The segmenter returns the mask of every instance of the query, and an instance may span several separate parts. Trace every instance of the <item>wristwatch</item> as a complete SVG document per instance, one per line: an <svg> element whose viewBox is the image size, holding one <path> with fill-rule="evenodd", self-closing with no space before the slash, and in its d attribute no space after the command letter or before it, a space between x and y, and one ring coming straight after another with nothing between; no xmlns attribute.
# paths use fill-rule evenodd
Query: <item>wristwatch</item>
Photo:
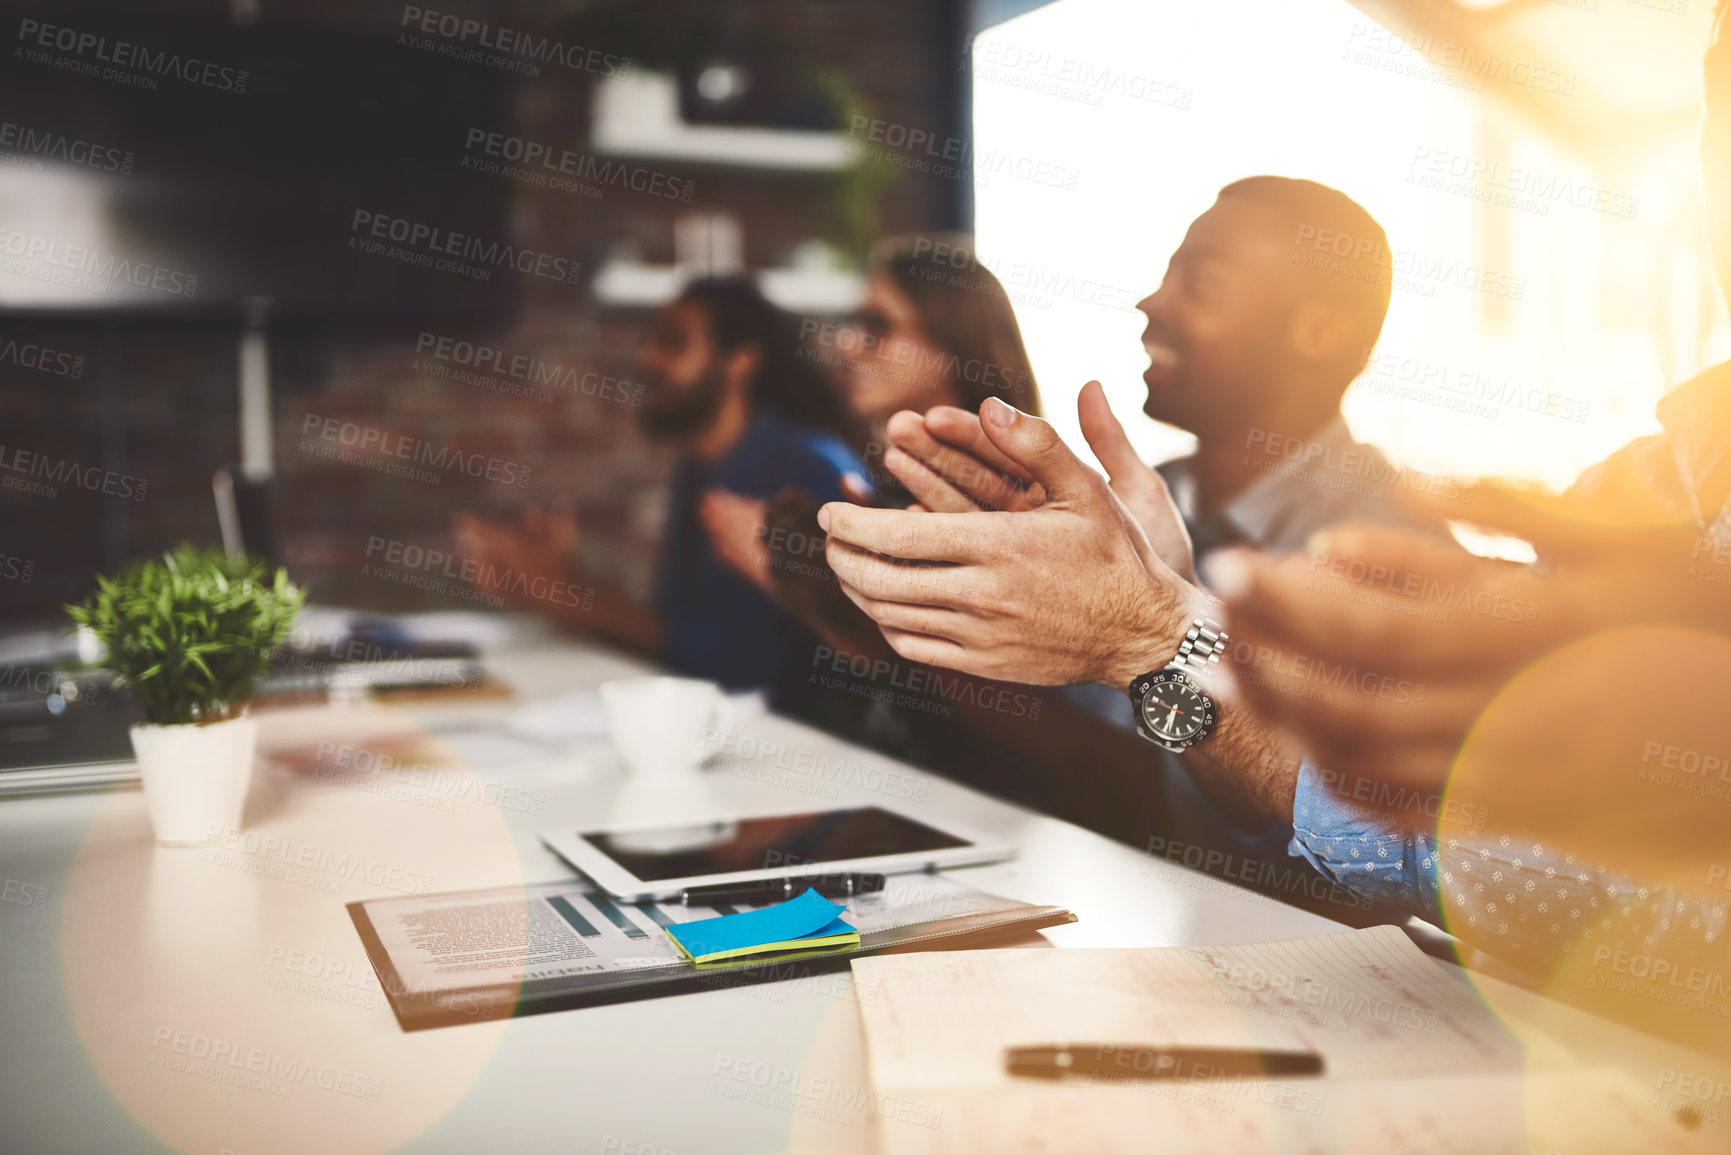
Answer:
<svg viewBox="0 0 1731 1155"><path fill-rule="evenodd" d="M1171 752L1183 752L1207 739L1216 727L1217 705L1191 674L1217 662L1228 638L1220 623L1199 616L1187 632L1173 660L1166 667L1135 677L1129 688L1138 734Z"/></svg>

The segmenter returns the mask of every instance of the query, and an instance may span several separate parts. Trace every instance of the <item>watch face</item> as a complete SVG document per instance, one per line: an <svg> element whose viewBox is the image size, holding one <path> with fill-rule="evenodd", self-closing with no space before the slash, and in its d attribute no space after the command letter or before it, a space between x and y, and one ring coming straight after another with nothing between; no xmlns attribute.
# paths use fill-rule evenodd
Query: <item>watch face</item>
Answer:
<svg viewBox="0 0 1731 1155"><path fill-rule="evenodd" d="M1155 678L1143 695L1140 707L1144 726L1163 743L1184 744L1198 740L1211 730L1214 720L1214 702L1181 674Z"/></svg>

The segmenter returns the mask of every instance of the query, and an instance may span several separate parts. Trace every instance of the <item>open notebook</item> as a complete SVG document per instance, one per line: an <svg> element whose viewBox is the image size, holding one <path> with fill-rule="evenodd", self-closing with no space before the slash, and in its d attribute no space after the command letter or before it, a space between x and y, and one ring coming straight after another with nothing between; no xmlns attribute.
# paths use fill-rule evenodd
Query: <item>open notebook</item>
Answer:
<svg viewBox="0 0 1731 1155"><path fill-rule="evenodd" d="M1269 1152L1459 1155L1621 1155L1626 1152L1680 1153L1711 1150L1677 1118L1648 1106L1651 1095L1614 1071L1573 1069L1562 1052L1534 1055L1487 1010L1460 972L1427 958L1394 926L1297 940L1227 947L944 953L856 959L856 980L877 986L879 998L861 1009L875 1094L921 1103L921 1127L886 1118L879 1127L880 1150L897 1155L932 1152L1049 1155L1122 1152L1230 1155ZM1186 1080L1048 1083L1012 1077L1002 1069L1006 1046L1085 1042L1309 1050L1325 1057L1324 1078L1205 1077Z"/></svg>

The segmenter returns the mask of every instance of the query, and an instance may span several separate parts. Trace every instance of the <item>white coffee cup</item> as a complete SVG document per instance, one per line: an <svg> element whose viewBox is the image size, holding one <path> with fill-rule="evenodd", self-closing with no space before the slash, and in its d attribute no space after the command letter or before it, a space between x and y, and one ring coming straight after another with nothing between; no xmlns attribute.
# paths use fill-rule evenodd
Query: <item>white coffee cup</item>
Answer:
<svg viewBox="0 0 1731 1155"><path fill-rule="evenodd" d="M666 676L649 676L608 681L599 687L615 746L629 770L640 775L689 773L717 747L729 704L720 686L707 681Z"/></svg>

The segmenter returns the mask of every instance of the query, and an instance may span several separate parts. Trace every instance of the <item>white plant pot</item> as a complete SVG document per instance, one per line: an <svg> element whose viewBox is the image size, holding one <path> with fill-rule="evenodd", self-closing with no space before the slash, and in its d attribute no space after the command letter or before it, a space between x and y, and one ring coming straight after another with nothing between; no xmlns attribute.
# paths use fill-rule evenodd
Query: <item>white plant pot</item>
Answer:
<svg viewBox="0 0 1731 1155"><path fill-rule="evenodd" d="M157 843L162 846L204 846L239 830L256 751L257 727L255 719L246 716L204 725L133 725L130 730L131 742L139 765L145 797Z"/></svg>

